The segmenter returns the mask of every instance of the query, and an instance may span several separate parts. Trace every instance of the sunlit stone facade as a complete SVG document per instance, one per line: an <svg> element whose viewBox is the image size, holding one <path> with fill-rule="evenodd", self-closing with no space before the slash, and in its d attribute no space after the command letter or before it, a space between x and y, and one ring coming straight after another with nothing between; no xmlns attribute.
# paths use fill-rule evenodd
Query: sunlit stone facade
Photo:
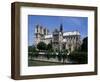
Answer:
<svg viewBox="0 0 100 82"><path fill-rule="evenodd" d="M35 45L36 45L40 42L45 42L47 44L52 43L53 49L56 50L61 50L66 49L71 52L76 49L80 47L81 43L80 34L78 31L66 32L63 31L63 28L62 23L58 28L60 29L56 29L52 32L48 32L50 31L45 27L40 26L42 25L36 25L35 32Z"/></svg>

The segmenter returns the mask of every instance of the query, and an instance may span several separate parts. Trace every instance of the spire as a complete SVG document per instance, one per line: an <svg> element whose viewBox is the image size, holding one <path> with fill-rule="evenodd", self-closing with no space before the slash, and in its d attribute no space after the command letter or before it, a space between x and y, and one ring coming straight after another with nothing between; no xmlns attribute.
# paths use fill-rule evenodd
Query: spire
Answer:
<svg viewBox="0 0 100 82"><path fill-rule="evenodd" d="M36 27L37 29L39 26L39 24L37 24Z"/></svg>
<svg viewBox="0 0 100 82"><path fill-rule="evenodd" d="M60 32L63 32L63 26L64 25L60 24Z"/></svg>

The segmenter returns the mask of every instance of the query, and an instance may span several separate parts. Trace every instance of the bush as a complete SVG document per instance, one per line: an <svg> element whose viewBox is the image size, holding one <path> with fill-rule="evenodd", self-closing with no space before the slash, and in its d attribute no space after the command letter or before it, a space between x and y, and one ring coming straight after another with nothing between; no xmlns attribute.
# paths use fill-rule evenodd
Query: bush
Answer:
<svg viewBox="0 0 100 82"><path fill-rule="evenodd" d="M73 60L73 63L84 64L86 64L88 60L87 59L87 52L75 52L71 53L68 57L72 62Z"/></svg>

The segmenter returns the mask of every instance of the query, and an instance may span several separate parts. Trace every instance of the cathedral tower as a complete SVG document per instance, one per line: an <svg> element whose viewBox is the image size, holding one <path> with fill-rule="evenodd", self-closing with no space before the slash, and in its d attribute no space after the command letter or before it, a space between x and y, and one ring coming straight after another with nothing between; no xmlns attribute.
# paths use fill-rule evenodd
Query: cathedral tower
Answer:
<svg viewBox="0 0 100 82"><path fill-rule="evenodd" d="M44 36L49 34L47 33L49 32L47 28L42 27L41 25L37 24L35 28L35 40L36 46L39 42L44 41Z"/></svg>

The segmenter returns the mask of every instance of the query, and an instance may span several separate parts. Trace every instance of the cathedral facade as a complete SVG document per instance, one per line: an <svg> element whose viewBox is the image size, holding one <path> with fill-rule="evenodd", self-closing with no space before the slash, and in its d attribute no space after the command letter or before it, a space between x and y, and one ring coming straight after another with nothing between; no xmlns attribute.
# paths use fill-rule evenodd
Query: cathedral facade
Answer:
<svg viewBox="0 0 100 82"><path fill-rule="evenodd" d="M61 50L66 49L70 52L74 51L74 50L79 48L82 42L81 41L81 36L79 32L78 31L66 32L63 31L63 26L62 23L59 27L59 29L54 29L54 31L50 33L48 29L45 27L40 26L42 25L36 25L35 30L35 44L36 46L39 42L43 42L47 44L51 43L54 50Z"/></svg>

